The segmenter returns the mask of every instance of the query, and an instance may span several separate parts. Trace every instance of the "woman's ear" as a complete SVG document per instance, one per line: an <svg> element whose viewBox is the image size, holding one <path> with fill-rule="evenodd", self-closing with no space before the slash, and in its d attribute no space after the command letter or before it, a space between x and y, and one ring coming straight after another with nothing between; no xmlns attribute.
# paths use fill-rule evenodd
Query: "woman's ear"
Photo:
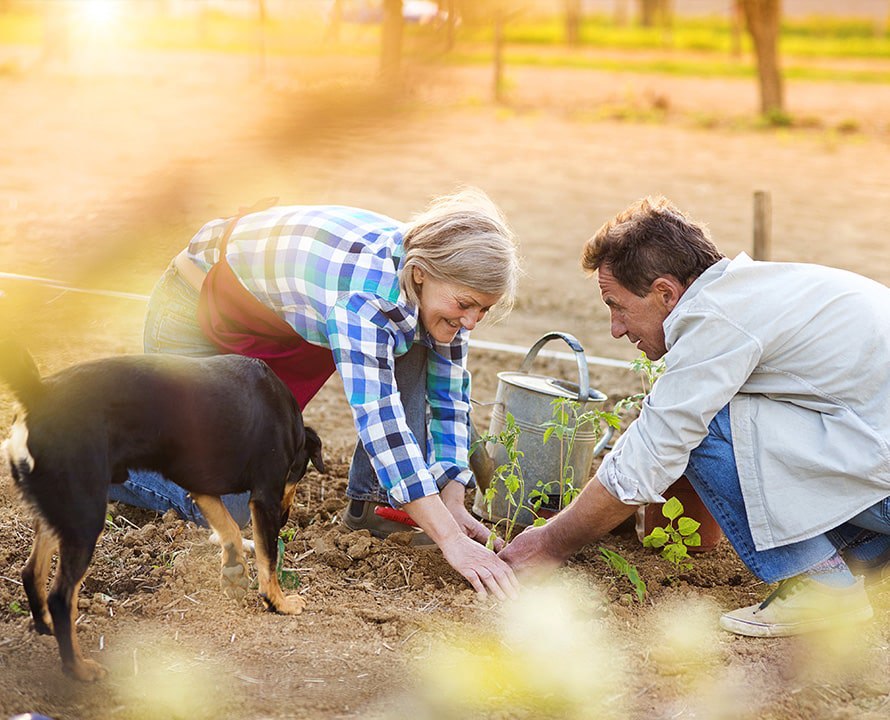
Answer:
<svg viewBox="0 0 890 720"><path fill-rule="evenodd" d="M412 276L413 280L416 285L421 285L425 278L425 273L422 268L416 266L412 266Z"/></svg>

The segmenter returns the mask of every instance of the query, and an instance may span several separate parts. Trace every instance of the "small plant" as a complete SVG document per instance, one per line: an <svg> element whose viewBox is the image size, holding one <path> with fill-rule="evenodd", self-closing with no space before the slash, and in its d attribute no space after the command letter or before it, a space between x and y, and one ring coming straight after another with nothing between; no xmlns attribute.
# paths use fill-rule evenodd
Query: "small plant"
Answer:
<svg viewBox="0 0 890 720"><path fill-rule="evenodd" d="M683 516L684 509L682 504L676 497L672 497L662 506L662 513L669 523L663 527L657 527L648 535L643 540L644 547L661 548L661 556L673 565L677 573L691 568L692 564L687 548L701 546L701 538L698 530L700 526L699 522L691 518Z"/></svg>
<svg viewBox="0 0 890 720"><path fill-rule="evenodd" d="M559 478L550 481L540 480L530 489L526 487L520 462L524 454L518 447L521 431L511 413L507 412L504 428L499 434L483 434L471 451L483 443L500 444L506 452L507 461L495 469L491 483L483 495L488 515L492 516L492 506L498 494L500 485L503 485L508 510L507 517L497 522L489 539L489 546L493 545L496 528L503 523L507 542L512 538L521 511L525 508L532 513L534 527L546 523L546 518L539 515L540 509L559 510L572 502L582 489L574 476L573 454L578 431L588 427L594 428L594 442L601 435L603 422L617 428L619 424L619 416L596 409L581 412L581 403L568 398L558 397L552 403L552 420L544 425L543 443L547 443L555 435L560 441ZM552 502L553 495L557 495L557 502Z"/></svg>
<svg viewBox="0 0 890 720"><path fill-rule="evenodd" d="M646 585L640 576L637 568L628 561L621 555L604 547L600 546L600 551L603 558L611 568L620 573L630 582L634 589L635 595L639 603L643 603L647 590Z"/></svg>
<svg viewBox="0 0 890 720"><path fill-rule="evenodd" d="M581 412L581 404L577 401L563 397L557 397L552 402L552 420L544 425L543 443L545 444L555 435L560 441L559 503L557 508L562 508L571 503L582 489L575 481L574 472L573 455L577 433L587 427L593 428L594 433L593 442L597 442L602 435L603 423L616 429L620 428L620 419L616 413L595 409ZM546 504L549 499L551 481L544 488L533 491L534 498L542 497L542 503Z"/></svg>
<svg viewBox="0 0 890 720"><path fill-rule="evenodd" d="M646 397L651 391L656 381L665 371L665 364L663 360L653 362L643 353L631 363L631 370L640 374L642 385L641 392L620 400L615 406L615 414L639 409Z"/></svg>
<svg viewBox="0 0 890 720"><path fill-rule="evenodd" d="M503 523L505 527L505 538L508 543L512 537L519 514L525 501L525 489L520 461L524 454L518 447L518 440L521 432L512 413L506 412L505 428L498 434L484 433L472 449L474 452L479 445L489 442L499 444L504 448L508 461L496 468L489 486L482 495L489 516L492 516L492 505L498 494L498 481L503 484L506 491L506 500L509 510L506 518L498 521L492 529L486 546L493 549L497 527Z"/></svg>
<svg viewBox="0 0 890 720"><path fill-rule="evenodd" d="M30 613L28 609L23 607L18 600L12 600L8 606L10 612L16 615L28 616Z"/></svg>
<svg viewBox="0 0 890 720"><path fill-rule="evenodd" d="M296 570L283 567L285 552L285 535L290 534L289 542L293 537L295 530L291 528L287 530L283 530L277 541L278 555L276 567L276 574L282 588L287 589L295 589L300 586L301 580Z"/></svg>

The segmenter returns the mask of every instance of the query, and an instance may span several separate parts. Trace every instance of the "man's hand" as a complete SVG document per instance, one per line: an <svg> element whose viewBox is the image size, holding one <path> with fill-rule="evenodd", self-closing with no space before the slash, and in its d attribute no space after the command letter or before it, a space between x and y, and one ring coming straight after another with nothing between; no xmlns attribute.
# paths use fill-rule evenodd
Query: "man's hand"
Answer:
<svg viewBox="0 0 890 720"><path fill-rule="evenodd" d="M451 513L463 533L472 539L484 545L488 542L491 532L485 525L471 515L464 505L466 487L456 481L450 481L440 492L440 496L443 502ZM501 550L504 546L504 540L496 536L494 543L494 551Z"/></svg>
<svg viewBox="0 0 890 720"><path fill-rule="evenodd" d="M518 576L523 577L531 576L538 578L548 575L564 563L563 558L551 552L548 548L546 534L548 528L544 527L530 527L524 530L512 540L510 544L498 553L498 557L510 565Z"/></svg>

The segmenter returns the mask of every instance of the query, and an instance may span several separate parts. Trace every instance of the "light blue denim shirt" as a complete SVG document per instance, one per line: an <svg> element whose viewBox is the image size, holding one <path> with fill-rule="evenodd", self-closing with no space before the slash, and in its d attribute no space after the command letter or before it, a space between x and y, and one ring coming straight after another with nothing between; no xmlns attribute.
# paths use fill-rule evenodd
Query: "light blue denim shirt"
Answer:
<svg viewBox="0 0 890 720"><path fill-rule="evenodd" d="M756 262L743 253L733 260L724 259L710 268L691 285L665 321L667 369L647 399L639 417L621 437L598 471L598 479L615 497L632 504L663 501L661 494L684 472L691 451L700 444L714 415L729 402L735 456L752 535L759 551L806 539L831 529L890 494L890 288L854 273L811 264Z"/></svg>

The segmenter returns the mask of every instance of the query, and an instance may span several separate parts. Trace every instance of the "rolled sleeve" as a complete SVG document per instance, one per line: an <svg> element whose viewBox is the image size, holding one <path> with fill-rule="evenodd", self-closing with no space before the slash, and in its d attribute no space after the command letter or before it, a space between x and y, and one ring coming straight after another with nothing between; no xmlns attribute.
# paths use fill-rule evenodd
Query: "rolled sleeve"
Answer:
<svg viewBox="0 0 890 720"><path fill-rule="evenodd" d="M453 479L467 487L475 487L473 476L469 468L469 450L470 374L466 367L468 344L468 332L462 329L450 344L432 343L428 356L427 375L428 399L430 410L430 422L429 427L431 454L435 461L430 468L436 478L440 488Z"/></svg>
<svg viewBox="0 0 890 720"><path fill-rule="evenodd" d="M720 409L730 402L750 375L763 351L757 340L716 312L688 311L674 325L676 340L665 357L667 371L655 384L651 393L644 401L639 418L632 423L603 461L596 477L612 495L626 504L664 502L663 494L685 471L691 453L707 435L709 423Z"/></svg>

